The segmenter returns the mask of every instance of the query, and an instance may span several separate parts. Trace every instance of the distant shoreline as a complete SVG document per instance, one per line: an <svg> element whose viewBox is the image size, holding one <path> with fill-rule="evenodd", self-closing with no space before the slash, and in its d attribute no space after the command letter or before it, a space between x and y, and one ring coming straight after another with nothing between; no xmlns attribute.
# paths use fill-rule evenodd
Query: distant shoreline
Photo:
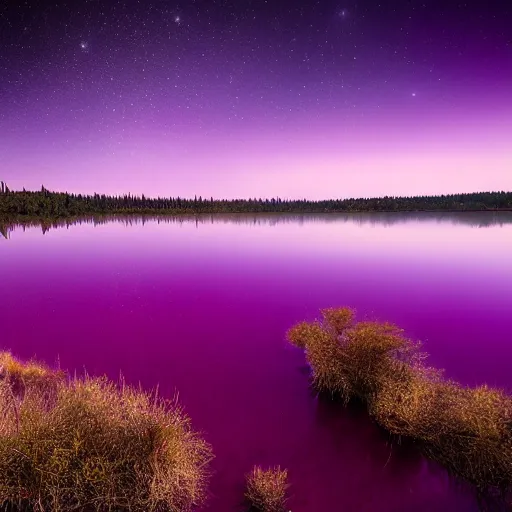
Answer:
<svg viewBox="0 0 512 512"><path fill-rule="evenodd" d="M512 212L512 192L483 192L433 196L357 198L322 200L315 201L304 199L291 200L278 198L264 199L233 199L229 200L197 197L186 199L179 197L166 197L148 198L143 195L137 196L128 195L118 196L73 194L47 191L43 186L40 191L11 191L4 182L0 182L0 218L35 219L67 219L93 215L170 215L174 216L208 214L254 214L265 213L298 214L302 215L332 213L453 213L476 212Z"/></svg>
<svg viewBox="0 0 512 512"><path fill-rule="evenodd" d="M80 214L75 214L52 216L9 214L4 214L0 211L0 221L7 222L38 222L43 221L53 222L71 220L75 220L93 217L120 217L124 216L143 217L182 217L220 215L306 215L329 214L345 214L349 215L366 214L437 213L437 214L444 213L448 214L459 213L512 213L512 208L496 209L488 209L444 210L341 210L336 211L330 210L292 211L219 211L215 212L197 211L169 211L154 209L156 210L119 210L114 212L102 211L91 211Z"/></svg>

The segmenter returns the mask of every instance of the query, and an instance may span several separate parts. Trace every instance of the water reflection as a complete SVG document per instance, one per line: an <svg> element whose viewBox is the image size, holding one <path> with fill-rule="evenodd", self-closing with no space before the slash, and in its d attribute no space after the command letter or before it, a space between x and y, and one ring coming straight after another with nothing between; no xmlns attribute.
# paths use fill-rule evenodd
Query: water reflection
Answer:
<svg viewBox="0 0 512 512"><path fill-rule="evenodd" d="M283 224L340 223L352 223L358 225L391 226L415 222L420 223L424 222L479 227L503 226L512 224L512 212L484 212L438 212L415 212L338 213L312 214L263 213L253 214L208 214L175 216L157 215L100 215L50 221L42 219L0 219L0 233L4 238L8 239L11 232L17 229L25 230L30 227L40 227L43 235L51 229L66 228L76 225L103 225L109 223L118 223L126 226L143 225L147 223L194 224L198 227L205 224L228 223L247 225L272 226Z"/></svg>

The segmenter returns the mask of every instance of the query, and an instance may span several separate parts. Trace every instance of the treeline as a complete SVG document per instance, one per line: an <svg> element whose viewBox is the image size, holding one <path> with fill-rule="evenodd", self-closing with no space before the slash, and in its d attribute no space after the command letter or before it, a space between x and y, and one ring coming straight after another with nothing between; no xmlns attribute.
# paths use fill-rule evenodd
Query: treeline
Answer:
<svg viewBox="0 0 512 512"><path fill-rule="evenodd" d="M180 214L211 213L254 213L261 212L306 213L341 212L382 212L405 211L465 211L512 210L512 192L488 192L435 196L396 197L367 198L314 201L306 200L285 200L280 198L264 199L250 199L216 200L212 197L207 199L200 196L189 199L179 197L161 198L148 198L143 195L108 196L103 194L88 195L51 192L42 187L40 191L11 191L4 183L0 181L0 215L9 216L26 216L52 218L105 213L157 213Z"/></svg>

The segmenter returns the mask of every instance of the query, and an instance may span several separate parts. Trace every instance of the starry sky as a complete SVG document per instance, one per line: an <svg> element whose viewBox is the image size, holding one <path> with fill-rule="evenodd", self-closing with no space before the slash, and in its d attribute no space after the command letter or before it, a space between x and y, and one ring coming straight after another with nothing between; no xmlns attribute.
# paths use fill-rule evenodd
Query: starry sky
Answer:
<svg viewBox="0 0 512 512"><path fill-rule="evenodd" d="M80 193L139 194L167 196L233 198L272 197L309 199L432 194L512 189L512 3L498 0L461 2L450 0L293 0L190 0L181 3L170 0L22 0L0 4L0 177L13 189L49 189Z"/></svg>

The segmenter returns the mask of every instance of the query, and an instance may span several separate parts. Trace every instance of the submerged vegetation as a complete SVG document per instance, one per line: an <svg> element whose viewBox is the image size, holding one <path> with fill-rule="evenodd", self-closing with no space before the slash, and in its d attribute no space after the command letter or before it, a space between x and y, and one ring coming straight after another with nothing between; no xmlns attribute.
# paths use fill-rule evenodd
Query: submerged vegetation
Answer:
<svg viewBox="0 0 512 512"><path fill-rule="evenodd" d="M303 213L340 212L437 211L512 210L512 192L489 192L433 196L365 198L316 201L304 200L288 200L279 198L265 199L250 199L216 200L199 196L192 199L176 198L148 198L143 195L139 196L128 195L118 196L73 194L47 191L43 186L40 191L11 191L4 183L0 181L0 216L20 216L50 218L68 217L93 214L144 213L185 214L214 213L245 213L268 212Z"/></svg>
<svg viewBox="0 0 512 512"><path fill-rule="evenodd" d="M104 378L68 378L64 372L53 370L35 362L22 363L5 351L0 356L0 407L3 413L0 419L0 509L50 511L90 510L103 511L111 510L187 512L192 510L204 501L208 476L208 464L212 457L211 447L191 427L189 419L175 401L168 401L121 383L117 385Z"/></svg>
<svg viewBox="0 0 512 512"><path fill-rule="evenodd" d="M253 508L260 512L284 512L287 499L286 493L289 486L287 482L288 476L287 470L283 470L278 466L264 470L259 466L255 466L247 476L247 488L246 497Z"/></svg>
<svg viewBox="0 0 512 512"><path fill-rule="evenodd" d="M292 327L287 334L289 341L304 350L311 369L313 383L319 392L327 392L341 397L345 403L355 398L365 403L371 416L384 428L395 436L405 436L418 442L423 454L444 465L452 475L462 478L475 486L482 495L499 491L501 497L512 491L512 398L500 390L484 386L469 388L443 378L442 372L425 365L426 354L421 352L420 344L407 339L401 330L388 323L354 321L355 312L348 308L321 309L322 318L311 323L303 322Z"/></svg>

